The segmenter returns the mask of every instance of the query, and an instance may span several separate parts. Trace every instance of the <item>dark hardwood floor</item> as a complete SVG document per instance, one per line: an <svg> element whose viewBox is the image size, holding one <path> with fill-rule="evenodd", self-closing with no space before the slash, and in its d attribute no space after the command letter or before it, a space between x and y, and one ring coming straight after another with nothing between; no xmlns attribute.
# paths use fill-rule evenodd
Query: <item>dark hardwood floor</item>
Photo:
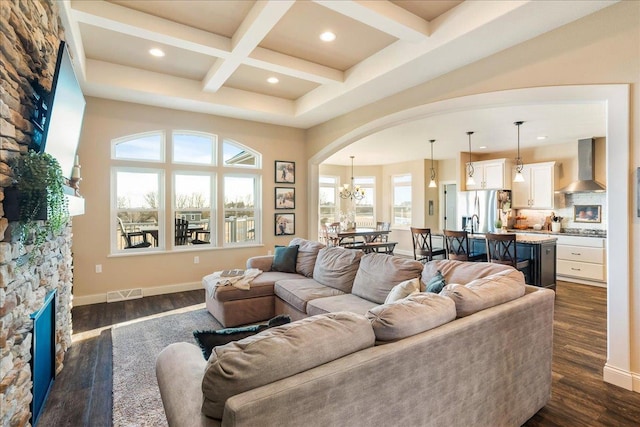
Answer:
<svg viewBox="0 0 640 427"><path fill-rule="evenodd" d="M609 426L613 427L636 426L640 425L640 395L603 382L602 371L606 356L606 289L564 282L558 282L555 309L552 399L549 403L527 422L524 426ZM197 290L115 303L73 307L74 343L67 353L64 368L56 379L38 426L112 426L112 357L110 325L157 313L204 302L204 290Z"/></svg>

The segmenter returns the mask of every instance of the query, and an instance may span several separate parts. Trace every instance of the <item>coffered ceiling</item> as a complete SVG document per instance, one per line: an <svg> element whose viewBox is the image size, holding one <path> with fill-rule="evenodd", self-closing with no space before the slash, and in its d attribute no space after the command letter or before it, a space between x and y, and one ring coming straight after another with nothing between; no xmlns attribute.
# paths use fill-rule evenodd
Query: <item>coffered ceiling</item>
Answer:
<svg viewBox="0 0 640 427"><path fill-rule="evenodd" d="M66 0L57 2L85 95L304 128L308 128L424 82L578 19L614 3L610 1L515 1L431 0L427 1L385 0L245 0L239 1ZM322 42L318 36L327 30L336 35L333 42ZM153 48L162 49L164 57L155 57L148 53ZM267 83L269 77L278 78L278 84Z"/></svg>

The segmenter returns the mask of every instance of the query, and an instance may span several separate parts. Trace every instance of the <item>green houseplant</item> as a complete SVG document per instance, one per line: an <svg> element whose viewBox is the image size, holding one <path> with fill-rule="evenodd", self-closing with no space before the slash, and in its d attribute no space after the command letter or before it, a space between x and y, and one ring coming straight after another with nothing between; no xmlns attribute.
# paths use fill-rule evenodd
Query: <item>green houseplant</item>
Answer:
<svg viewBox="0 0 640 427"><path fill-rule="evenodd" d="M57 160L48 153L39 153L31 150L13 162L12 167L14 178L14 185L18 195L18 216L20 235L20 241L32 243L39 247L44 242L49 233L57 234L66 226L69 216L68 207L64 192L64 186L65 180ZM45 223L40 223L41 214L46 208L46 219Z"/></svg>

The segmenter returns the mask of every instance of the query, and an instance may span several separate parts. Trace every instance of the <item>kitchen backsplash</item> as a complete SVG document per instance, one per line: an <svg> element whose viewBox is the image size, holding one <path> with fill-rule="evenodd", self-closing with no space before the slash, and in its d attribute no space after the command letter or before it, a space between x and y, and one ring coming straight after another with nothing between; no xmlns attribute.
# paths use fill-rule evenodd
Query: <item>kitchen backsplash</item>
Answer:
<svg viewBox="0 0 640 427"><path fill-rule="evenodd" d="M553 212L558 216L562 217L562 229L591 230L606 230L607 207L606 204L606 193L597 193L593 192L590 193L556 194L555 199L555 204L556 208L553 210L531 210L525 209L517 210L515 214L526 217L527 219L518 223L523 224L525 223L531 227L535 224L543 224L546 218ZM600 218L600 222L574 222L574 205L601 206Z"/></svg>

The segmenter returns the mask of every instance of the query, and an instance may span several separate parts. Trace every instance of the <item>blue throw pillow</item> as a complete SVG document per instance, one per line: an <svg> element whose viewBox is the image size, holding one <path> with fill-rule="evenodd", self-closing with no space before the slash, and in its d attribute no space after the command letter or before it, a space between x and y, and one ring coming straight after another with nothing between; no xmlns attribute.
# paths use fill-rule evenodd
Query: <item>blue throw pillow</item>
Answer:
<svg viewBox="0 0 640 427"><path fill-rule="evenodd" d="M446 284L445 279L440 270L438 270L436 274L430 279L426 286L426 291L433 293L440 293Z"/></svg>
<svg viewBox="0 0 640 427"><path fill-rule="evenodd" d="M271 271L275 271L291 273L296 273L296 264L299 246L300 245L293 245L291 246L276 246Z"/></svg>

